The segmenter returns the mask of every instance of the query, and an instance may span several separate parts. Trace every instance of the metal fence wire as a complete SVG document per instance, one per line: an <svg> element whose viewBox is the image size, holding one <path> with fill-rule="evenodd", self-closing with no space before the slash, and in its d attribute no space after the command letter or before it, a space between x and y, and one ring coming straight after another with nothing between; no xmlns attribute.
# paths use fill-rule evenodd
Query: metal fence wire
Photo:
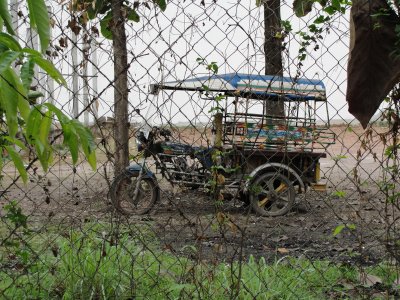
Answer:
<svg viewBox="0 0 400 300"><path fill-rule="evenodd" d="M13 164L5 157L0 179L0 299L214 299L394 299L399 297L399 186L397 146L399 135L386 117L387 108L396 109L396 103L384 103L365 131L349 112L345 100L349 46L349 13L333 15L330 21L321 25L317 37L309 27L322 12L317 6L304 18L295 17L291 1L280 0L281 24L279 28L265 28L265 20L274 17L275 11L256 5L256 1L168 1L165 12L145 1L137 1L136 6L140 21L126 23L129 75L129 146L131 166L122 174L114 174L115 150L114 129L114 67L112 41L104 38L97 19L86 20L84 12L71 10L70 1L47 1L52 27L51 45L45 54L67 80L67 86L60 86L39 69L35 69L34 87L45 95L37 101L53 103L71 118L76 118L90 128L96 140L97 170L92 170L84 157L75 165L61 138L52 141L55 155L47 173L36 163L27 165L34 157L34 153L23 152L29 175L29 182L23 185ZM21 1L11 1L13 20L21 45L38 49L38 36L30 29L27 9ZM266 71L266 65L278 56L282 58L283 79ZM266 37L281 41L280 51L267 52ZM279 104L282 113L270 113L267 106ZM54 122L51 140L62 130Z"/></svg>

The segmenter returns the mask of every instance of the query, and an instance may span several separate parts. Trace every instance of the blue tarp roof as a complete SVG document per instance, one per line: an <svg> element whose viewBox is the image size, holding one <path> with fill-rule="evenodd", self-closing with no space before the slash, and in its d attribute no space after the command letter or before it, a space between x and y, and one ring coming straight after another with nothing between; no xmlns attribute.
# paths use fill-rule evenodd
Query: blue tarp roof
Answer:
<svg viewBox="0 0 400 300"><path fill-rule="evenodd" d="M179 81L165 82L161 84L152 85L152 90L155 92L161 89L172 90L207 91L225 93L238 96L249 95L255 98L266 98L279 96L283 96L295 100L326 100L326 93L324 83L320 80L301 78L295 79L290 77L286 77L263 75L258 75L234 73L228 74L220 74L209 76L203 76L191 78Z"/></svg>

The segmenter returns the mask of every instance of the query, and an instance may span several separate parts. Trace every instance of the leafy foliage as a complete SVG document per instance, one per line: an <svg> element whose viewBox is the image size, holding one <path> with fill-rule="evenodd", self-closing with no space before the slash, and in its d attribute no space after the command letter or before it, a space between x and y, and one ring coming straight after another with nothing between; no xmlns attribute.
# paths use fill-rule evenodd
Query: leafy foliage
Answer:
<svg viewBox="0 0 400 300"><path fill-rule="evenodd" d="M23 214L21 207L19 207L16 201L12 201L5 205L4 206L4 210L6 213L4 217L12 224L14 228L18 228L21 227L27 228L27 222L28 218L27 216Z"/></svg>
<svg viewBox="0 0 400 300"><path fill-rule="evenodd" d="M4 24L7 29L7 31L11 33L11 34L15 34L14 33L12 26L12 20L10 15L8 12L8 1L6 0L0 0L0 18L4 23Z"/></svg>
<svg viewBox="0 0 400 300"><path fill-rule="evenodd" d="M5 156L10 157L25 183L28 179L23 160L17 148L26 149L27 145L33 147L42 166L46 171L51 160L53 152L49 137L51 129L56 117L64 132L64 144L70 149L73 162L77 162L78 158L79 144L93 169L96 167L95 147L91 132L76 120L71 120L63 113L53 105L49 104L30 106L29 98L40 96L40 92L32 91L30 87L34 76L34 66L37 65L60 85L66 85L66 81L52 63L43 58L42 54L35 50L21 47L17 40L12 35L11 20L8 10L3 10L7 5L7 1L0 0L0 15L6 26L8 33L0 32L0 170ZM27 0L30 11L31 26L36 29L40 38L42 51L48 48L49 40L49 18L44 0ZM19 74L13 67L14 61L22 64Z"/></svg>
<svg viewBox="0 0 400 300"><path fill-rule="evenodd" d="M110 1L100 0L76 0L78 1L73 1L72 10L81 12L83 17L79 18L81 23L86 23L87 19L91 19L100 18L100 30L103 36L108 39L112 39L112 32L110 26L112 23L112 7ZM147 1L124 1L123 8L124 10L123 14L127 20L135 22L140 22L140 16L137 11L138 7L142 5L145 7L149 8L149 5ZM167 6L166 0L154 0L153 2L163 11L165 11Z"/></svg>
<svg viewBox="0 0 400 300"><path fill-rule="evenodd" d="M31 27L37 30L40 39L41 49L42 52L45 52L50 41L50 21L46 4L44 0L27 0L28 8L29 8L29 12Z"/></svg>
<svg viewBox="0 0 400 300"><path fill-rule="evenodd" d="M322 8L319 12L318 16L314 19L311 24L307 26L307 30L296 32L300 37L300 45L298 57L298 65L299 69L303 66L303 62L306 60L309 49L311 46L315 52L320 48L319 44L323 37L322 33L329 30L334 19L334 15L337 13L344 13L345 11L352 3L348 0L333 0L329 1L325 0L295 0L293 4L293 9L297 17L305 17L312 9L314 3L319 3Z"/></svg>
<svg viewBox="0 0 400 300"><path fill-rule="evenodd" d="M294 0L293 5L293 9L297 17L303 17L307 15L312 9L313 5L316 3L320 4L323 9L322 10L330 15L335 14L333 13L339 12L343 13L345 12L345 8L351 4L351 1L347 0L330 0L332 1L324 0Z"/></svg>

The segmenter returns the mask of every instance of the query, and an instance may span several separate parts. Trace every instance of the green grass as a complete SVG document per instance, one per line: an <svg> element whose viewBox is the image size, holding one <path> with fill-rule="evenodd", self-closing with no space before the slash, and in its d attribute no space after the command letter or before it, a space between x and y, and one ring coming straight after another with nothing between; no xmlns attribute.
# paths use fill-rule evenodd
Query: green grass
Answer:
<svg viewBox="0 0 400 300"><path fill-rule="evenodd" d="M332 291L346 300L343 282L356 283L358 274L357 270L349 266L342 266L325 261L310 261L305 259L285 258L271 264L262 259L257 260L252 257L241 265L237 262L213 264L209 262L195 261L167 250L162 249L153 233L144 226L116 230L107 225L95 224L87 224L83 230L60 229L31 236L27 234L23 243L12 243L0 248L0 298L23 299L214 299L325 299ZM376 274L388 282L393 282L397 275L384 264L368 270L371 274ZM197 252L195 247L189 246L183 252Z"/></svg>

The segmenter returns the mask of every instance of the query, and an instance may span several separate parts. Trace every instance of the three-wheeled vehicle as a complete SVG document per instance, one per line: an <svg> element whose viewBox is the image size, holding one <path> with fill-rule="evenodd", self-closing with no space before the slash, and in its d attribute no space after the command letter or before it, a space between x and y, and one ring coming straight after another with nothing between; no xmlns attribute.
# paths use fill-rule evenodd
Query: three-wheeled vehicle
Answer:
<svg viewBox="0 0 400 300"><path fill-rule="evenodd" d="M296 195L305 193L310 188L324 190L324 185L319 183L320 177L320 159L326 157L326 148L334 142L335 135L329 131L329 118L324 84L318 80L233 73L233 74L214 75L152 85L151 94L170 93L171 100L176 90L201 93L203 98L210 100L210 114L213 114L213 128L208 132L214 136L214 143L210 145L191 145L178 137L170 127L153 127L148 131L137 129L138 150L143 153L141 160L127 167L123 173L115 177L110 190L110 196L113 204L118 211L125 214L143 214L148 212L161 196L157 177L161 176L173 184L193 188L209 188L216 170L223 180L218 180L224 192L235 196L249 205L255 213L264 216L280 216L288 212L294 206ZM275 112L270 110L271 103L275 104Z"/></svg>

